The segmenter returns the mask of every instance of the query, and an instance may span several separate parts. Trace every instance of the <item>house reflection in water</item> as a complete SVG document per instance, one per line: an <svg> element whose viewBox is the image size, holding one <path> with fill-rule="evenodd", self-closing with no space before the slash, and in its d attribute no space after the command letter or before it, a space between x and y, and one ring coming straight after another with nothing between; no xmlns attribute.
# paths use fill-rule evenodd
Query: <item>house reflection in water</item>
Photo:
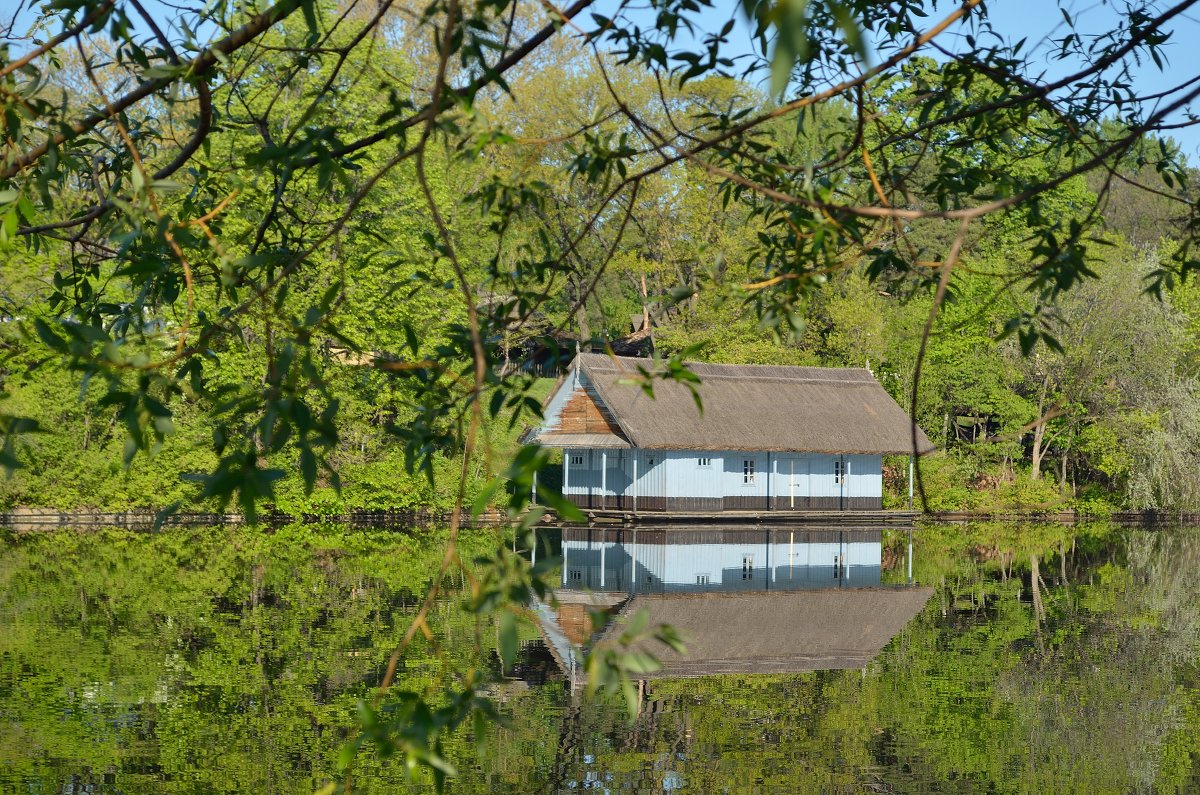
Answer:
<svg viewBox="0 0 1200 795"><path fill-rule="evenodd" d="M563 532L563 579L557 616L543 611L545 636L570 678L577 682L577 646L606 642L609 635L621 632L621 621L611 622L604 635L593 639L587 609L599 607L627 616L645 609L651 625L670 624L682 633L688 652L681 656L658 644L645 647L662 662L662 668L646 678L695 676L729 673L778 673L865 667L923 608L933 589L882 585L882 534L879 528L828 528L787 527L767 529L568 529Z"/></svg>
<svg viewBox="0 0 1200 795"><path fill-rule="evenodd" d="M640 529L564 529L562 540L563 569L562 584L563 589L630 594L690 592L786 590L879 586L881 582L882 534L879 528L821 528L791 527L770 529Z"/></svg>

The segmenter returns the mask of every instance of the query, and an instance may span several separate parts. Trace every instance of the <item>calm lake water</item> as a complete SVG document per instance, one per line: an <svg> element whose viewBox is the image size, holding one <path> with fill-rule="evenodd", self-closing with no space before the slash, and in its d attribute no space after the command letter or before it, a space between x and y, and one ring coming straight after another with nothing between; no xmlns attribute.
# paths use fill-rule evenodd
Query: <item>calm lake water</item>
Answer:
<svg viewBox="0 0 1200 795"><path fill-rule="evenodd" d="M542 555L566 550L560 611L543 611L558 633L524 625L519 663L491 693L512 722L478 742L464 731L446 749L460 771L449 792L766 792L1143 793L1200 792L1200 531L982 524L923 528L916 533L913 580L907 584L906 536L897 530L709 532L671 541L651 532L550 537ZM229 529L173 529L158 535L57 533L0 539L0 793L310 793L330 781L358 699L370 693L437 565L440 533L287 528L273 534ZM587 636L584 602L618 606L632 594L636 603L685 626L689 635L689 658L664 657L666 674L646 681L640 717L630 724L622 704L585 703L571 688L559 644ZM500 669L494 650L477 646L474 620L458 608L463 582L451 578L431 622L443 653L457 663ZM408 783L396 765L364 757L354 782L364 792L428 791L429 783ZM441 666L431 646L420 640L402 660L397 681L411 691L436 686ZM463 540L464 561L497 545L494 533L478 533ZM1043 587L1031 589L1033 563Z"/></svg>

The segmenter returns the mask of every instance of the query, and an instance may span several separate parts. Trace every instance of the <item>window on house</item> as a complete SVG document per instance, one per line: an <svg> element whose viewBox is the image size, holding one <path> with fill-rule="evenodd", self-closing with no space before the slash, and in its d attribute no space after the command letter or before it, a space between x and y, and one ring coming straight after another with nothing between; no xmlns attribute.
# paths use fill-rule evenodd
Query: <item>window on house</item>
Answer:
<svg viewBox="0 0 1200 795"><path fill-rule="evenodd" d="M697 459L698 467L705 468L710 468L712 464L712 459L709 457L701 457Z"/></svg>
<svg viewBox="0 0 1200 795"><path fill-rule="evenodd" d="M847 463L843 460L839 459L834 461L834 471L835 483L839 485L843 485L846 483Z"/></svg>
<svg viewBox="0 0 1200 795"><path fill-rule="evenodd" d="M706 585L710 583L710 574L698 574L696 577L696 584L701 585Z"/></svg>
<svg viewBox="0 0 1200 795"><path fill-rule="evenodd" d="M582 466L584 463L584 456L581 454L572 454L570 457L570 466Z"/></svg>
<svg viewBox="0 0 1200 795"><path fill-rule="evenodd" d="M752 459L747 459L743 461L743 485L753 485L755 482L755 461Z"/></svg>
<svg viewBox="0 0 1200 795"><path fill-rule="evenodd" d="M743 556L742 567L742 579L745 580L752 579L753 575L753 556Z"/></svg>
<svg viewBox="0 0 1200 795"><path fill-rule="evenodd" d="M582 582L582 573L581 569L571 569L569 573L569 577L570 581L575 582Z"/></svg>

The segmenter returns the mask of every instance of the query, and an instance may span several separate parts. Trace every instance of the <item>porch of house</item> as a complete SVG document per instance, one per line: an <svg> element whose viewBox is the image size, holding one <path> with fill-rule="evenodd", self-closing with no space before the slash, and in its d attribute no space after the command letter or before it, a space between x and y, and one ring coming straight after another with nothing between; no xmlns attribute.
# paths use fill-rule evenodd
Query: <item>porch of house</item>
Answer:
<svg viewBox="0 0 1200 795"><path fill-rule="evenodd" d="M831 497L806 495L800 496L749 496L731 495L716 497L642 496L635 499L630 495L616 495L597 492L579 494L564 494L565 498L579 508L590 511L693 514L716 513L728 514L738 512L756 515L765 512L828 512L851 511L882 511L882 497L865 497L845 496Z"/></svg>
<svg viewBox="0 0 1200 795"><path fill-rule="evenodd" d="M561 485L564 498L587 512L691 515L720 514L876 512L882 511L882 461L880 455L770 452L564 448Z"/></svg>

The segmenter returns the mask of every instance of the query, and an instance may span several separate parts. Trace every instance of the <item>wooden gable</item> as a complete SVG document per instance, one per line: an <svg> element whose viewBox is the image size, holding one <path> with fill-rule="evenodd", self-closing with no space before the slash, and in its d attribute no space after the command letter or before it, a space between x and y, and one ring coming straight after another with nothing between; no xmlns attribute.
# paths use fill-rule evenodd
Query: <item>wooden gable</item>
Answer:
<svg viewBox="0 0 1200 795"><path fill-rule="evenodd" d="M619 436L623 435L609 410L601 405L592 392L585 388L579 388L569 398L563 409L555 432L562 434L595 434L606 433Z"/></svg>

